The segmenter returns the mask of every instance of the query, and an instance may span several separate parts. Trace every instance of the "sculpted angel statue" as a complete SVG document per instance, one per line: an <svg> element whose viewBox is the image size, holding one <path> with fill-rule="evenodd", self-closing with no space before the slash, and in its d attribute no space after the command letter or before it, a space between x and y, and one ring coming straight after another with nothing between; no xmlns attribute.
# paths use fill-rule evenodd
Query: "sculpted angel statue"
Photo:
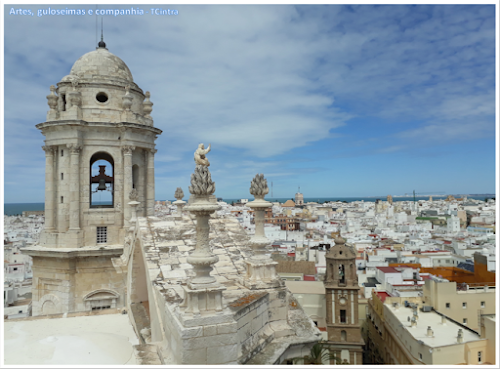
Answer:
<svg viewBox="0 0 500 369"><path fill-rule="evenodd" d="M194 154L194 160L196 164L196 165L200 165L208 167L210 166L210 164L205 155L211 150L211 146L210 143L207 149L204 148L204 143L200 143Z"/></svg>

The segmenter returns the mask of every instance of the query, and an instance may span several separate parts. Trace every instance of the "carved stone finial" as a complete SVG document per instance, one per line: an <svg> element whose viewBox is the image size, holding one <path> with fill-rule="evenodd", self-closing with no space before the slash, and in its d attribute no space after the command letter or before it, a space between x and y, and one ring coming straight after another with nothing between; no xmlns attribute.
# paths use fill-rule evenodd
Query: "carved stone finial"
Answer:
<svg viewBox="0 0 500 369"><path fill-rule="evenodd" d="M208 160L205 155L211 150L211 145L210 143L207 149L204 148L204 144L200 143L198 147L194 153L194 160L197 166L199 165L209 167L210 165L209 161Z"/></svg>
<svg viewBox="0 0 500 369"><path fill-rule="evenodd" d="M56 110L57 106L58 97L55 93L56 89L54 85L51 85L50 88L51 93L46 97L48 101L48 104L51 110Z"/></svg>
<svg viewBox="0 0 500 369"><path fill-rule="evenodd" d="M201 196L205 196L212 195L215 191L215 183L211 179L211 175L209 171L207 166L197 165L193 174L191 174L191 186L189 186L189 190L191 194Z"/></svg>
<svg viewBox="0 0 500 369"><path fill-rule="evenodd" d="M251 180L250 193L253 195L257 198L261 198L263 199L265 195L269 193L269 189L267 183L267 179L265 179L263 174L258 174Z"/></svg>
<svg viewBox="0 0 500 369"><path fill-rule="evenodd" d="M138 199L138 193L137 189L134 188L129 194L129 199L132 201L137 201Z"/></svg>
<svg viewBox="0 0 500 369"><path fill-rule="evenodd" d="M245 261L247 265L247 274L244 280L244 284L251 289L263 289L282 286L284 284L277 275L275 267L277 263L272 260L268 255L270 251L268 248L270 242L265 235L264 227L265 221L265 210L273 205L264 200L264 196L269 192L267 181L262 174L258 174L251 180L250 193L255 196L255 200L245 204L254 210L255 232L249 242L254 254L252 257Z"/></svg>
<svg viewBox="0 0 500 369"><path fill-rule="evenodd" d="M129 110L131 109L133 97L130 94L130 86L128 85L124 87L126 92L125 94L122 98L122 103L123 109L128 111Z"/></svg>
<svg viewBox="0 0 500 369"><path fill-rule="evenodd" d="M175 193L174 197L178 200L181 201L184 196L184 195L183 191L181 187L178 187L175 192Z"/></svg>
<svg viewBox="0 0 500 369"><path fill-rule="evenodd" d="M145 94L145 99L143 102L143 110L146 116L146 117L150 117L151 111L152 113L152 108L153 104L150 100L150 93L148 90Z"/></svg>

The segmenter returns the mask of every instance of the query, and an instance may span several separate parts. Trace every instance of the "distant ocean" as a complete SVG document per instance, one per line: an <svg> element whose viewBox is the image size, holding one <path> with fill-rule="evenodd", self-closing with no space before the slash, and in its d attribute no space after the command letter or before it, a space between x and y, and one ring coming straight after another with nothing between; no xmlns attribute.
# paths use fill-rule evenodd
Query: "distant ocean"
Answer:
<svg viewBox="0 0 500 369"><path fill-rule="evenodd" d="M4 206L4 215L22 215L22 211L35 211L44 210L44 203L6 203ZM317 197L319 198L311 197L305 197L303 202L314 202L323 203L327 201L339 201L352 202L357 201L374 202L378 199L386 202L386 196L380 197L372 196L374 197ZM496 196L493 194L481 194L477 195L466 195L469 199L484 200L487 198L492 198ZM290 199L295 200L292 198L270 198L266 197L266 200L272 202L278 202L283 203ZM413 196L405 196L403 197L393 197L393 201L413 201ZM233 202L239 202L242 198L223 198L224 201L230 204ZM437 200L446 198L448 195L433 195L433 199ZM430 196L416 196L415 200L428 200ZM253 200L253 196L246 197L249 201ZM454 197L460 197L463 195L454 195ZM170 201L176 201L174 199Z"/></svg>

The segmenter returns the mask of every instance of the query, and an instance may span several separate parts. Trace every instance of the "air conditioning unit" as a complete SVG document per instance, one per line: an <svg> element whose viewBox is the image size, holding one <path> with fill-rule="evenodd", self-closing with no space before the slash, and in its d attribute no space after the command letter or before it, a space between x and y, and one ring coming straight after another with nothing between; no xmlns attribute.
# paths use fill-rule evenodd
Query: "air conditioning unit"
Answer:
<svg viewBox="0 0 500 369"><path fill-rule="evenodd" d="M421 311L424 312L431 312L432 310L432 306L427 305L423 305L421 308Z"/></svg>

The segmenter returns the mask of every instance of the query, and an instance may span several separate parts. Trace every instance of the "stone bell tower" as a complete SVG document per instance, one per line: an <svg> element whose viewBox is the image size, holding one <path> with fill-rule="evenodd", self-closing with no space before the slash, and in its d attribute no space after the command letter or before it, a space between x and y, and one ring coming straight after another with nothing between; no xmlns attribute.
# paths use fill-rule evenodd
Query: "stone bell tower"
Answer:
<svg viewBox="0 0 500 369"><path fill-rule="evenodd" d="M33 315L82 311L100 308L125 306L125 290L123 276L117 275L110 259L121 255L132 212L130 201L138 201L137 216L154 216L154 168L155 140L162 131L153 126L152 105L149 92L144 93L134 82L130 70L122 60L108 51L102 39L96 49L80 57L66 76L56 86L51 86L47 98L50 109L47 114L47 121L36 126L45 137L45 209L45 228L41 235L40 244L25 251L33 257Z"/></svg>
<svg viewBox="0 0 500 369"><path fill-rule="evenodd" d="M326 293L327 317L327 325L328 343L331 344L331 349L341 361L356 365L362 365L362 355L364 342L361 335L360 327L358 317L358 293L359 289L356 271L356 253L354 249L346 245L344 239L339 237L335 239L335 245L327 252L326 257L327 270L324 284Z"/></svg>

